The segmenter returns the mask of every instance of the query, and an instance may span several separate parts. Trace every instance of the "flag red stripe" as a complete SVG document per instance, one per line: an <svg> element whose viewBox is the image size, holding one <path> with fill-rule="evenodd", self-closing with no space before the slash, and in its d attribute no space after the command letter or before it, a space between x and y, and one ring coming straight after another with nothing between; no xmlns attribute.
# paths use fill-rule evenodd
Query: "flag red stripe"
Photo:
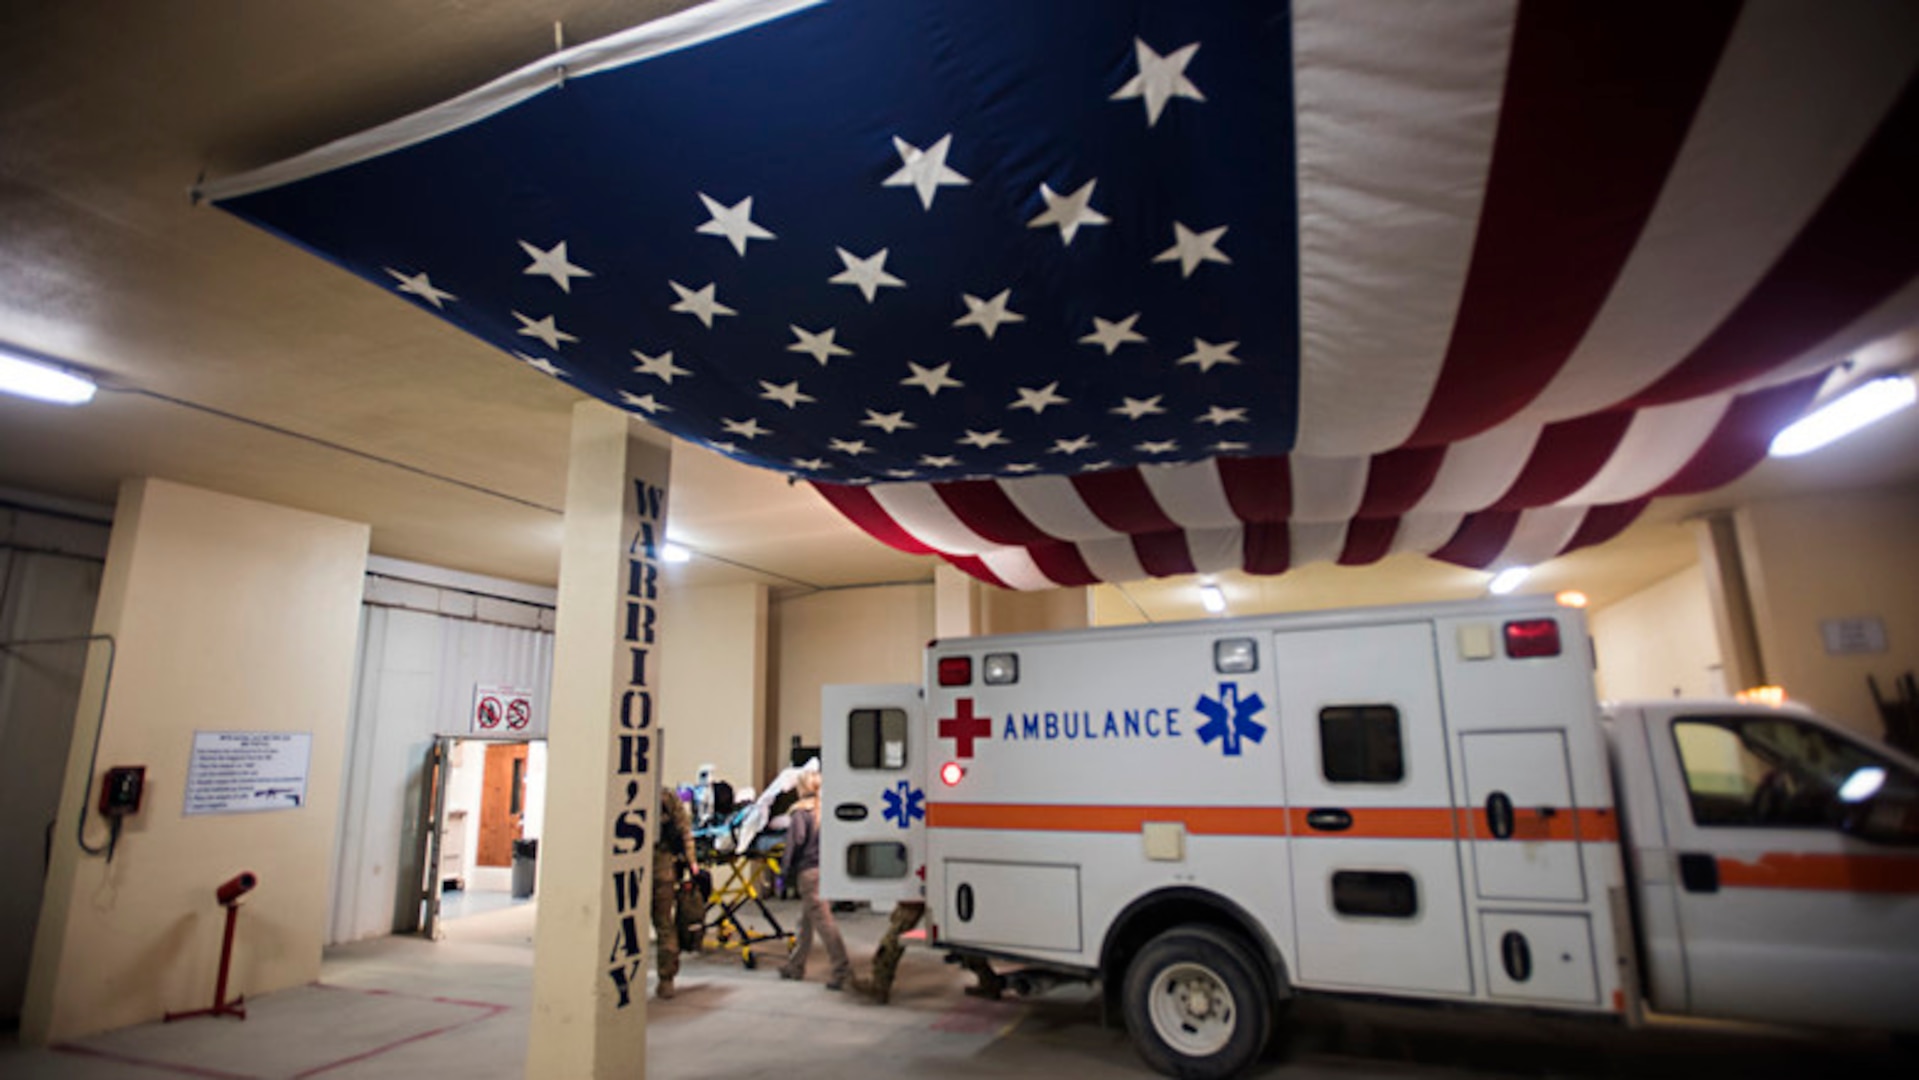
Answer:
<svg viewBox="0 0 1919 1080"><path fill-rule="evenodd" d="M1338 560L1339 565L1352 566L1369 565L1378 561L1390 553L1397 531L1399 522L1397 517L1385 518L1356 518L1348 524L1345 546Z"/></svg>
<svg viewBox="0 0 1919 1080"><path fill-rule="evenodd" d="M1481 570L1492 564L1506 548L1518 524L1519 513L1509 511L1483 511L1467 515L1451 539L1431 554L1431 558Z"/></svg>
<svg viewBox="0 0 1919 1080"><path fill-rule="evenodd" d="M1775 434L1799 415L1813 398L1825 377L1823 373L1736 398L1701 448L1673 476L1651 494L1657 496L1695 494L1729 483L1762 461Z"/></svg>
<svg viewBox="0 0 1919 1080"><path fill-rule="evenodd" d="M1058 586L1081 586L1099 583L1101 579L1091 569L1074 543L1056 541L1028 546L1028 553L1041 572Z"/></svg>
<svg viewBox="0 0 1919 1080"><path fill-rule="evenodd" d="M1643 497L1629 502L1589 507L1579 528L1559 554L1564 554L1582 548L1607 542L1621 533L1640 516L1650 503L1650 497Z"/></svg>
<svg viewBox="0 0 1919 1080"><path fill-rule="evenodd" d="M1281 574L1290 567L1290 530L1285 523L1248 523L1243 530L1243 568L1249 574Z"/></svg>
<svg viewBox="0 0 1919 1080"><path fill-rule="evenodd" d="M1240 520L1250 525L1258 523L1284 523L1291 515L1291 474L1287 458L1279 456L1216 459L1216 465L1229 506Z"/></svg>
<svg viewBox="0 0 1919 1080"><path fill-rule="evenodd" d="M1724 47L1740 5L1730 0L1702 0L1690 3L1521 3L1481 221L1457 319L1434 394L1407 445L1430 446L1469 437L1510 417L1536 396L1562 368L1604 302L1649 217Z"/></svg>
<svg viewBox="0 0 1919 1080"><path fill-rule="evenodd" d="M972 480L933 484L933 490L961 522L985 539L999 545L1018 546L1049 542L1055 539L1032 523L1019 509L997 482L990 480Z"/></svg>
<svg viewBox="0 0 1919 1080"><path fill-rule="evenodd" d="M1137 469L1129 468L1074 476L1070 482L1087 506L1100 521L1122 534L1137 534L1179 530L1179 526L1163 512Z"/></svg>
<svg viewBox="0 0 1919 1080"><path fill-rule="evenodd" d="M940 554L935 549L917 540L895 521L865 487L814 482L813 486L826 500L857 526L876 539L897 549L912 554Z"/></svg>
<svg viewBox="0 0 1919 1080"><path fill-rule="evenodd" d="M1174 528L1166 530L1135 534L1131 537L1133 548L1144 570L1152 577L1162 577L1194 573L1196 568L1183 529Z"/></svg>
<svg viewBox="0 0 1919 1080"><path fill-rule="evenodd" d="M1622 441L1634 417L1630 410L1586 416L1545 426L1524 469L1505 494L1488 508L1498 510L1518 510L1555 503L1585 486L1607 463Z"/></svg>
<svg viewBox="0 0 1919 1080"><path fill-rule="evenodd" d="M1660 404L1728 389L1807 352L1846 328L1919 274L1919 214L1911 205L1919 184L1919 84L1909 84L1901 99L1816 214L1764 278L1712 334L1672 370L1629 402L1635 405Z"/></svg>
<svg viewBox="0 0 1919 1080"><path fill-rule="evenodd" d="M964 556L945 554L941 555L947 562L979 580L999 588L1012 588L992 571L983 560L976 556Z"/></svg>
<svg viewBox="0 0 1919 1080"><path fill-rule="evenodd" d="M1398 517L1410 511L1428 491L1446 457L1446 447L1424 447L1420 448L1403 448L1375 455L1370 462L1365 493L1357 516L1363 518Z"/></svg>

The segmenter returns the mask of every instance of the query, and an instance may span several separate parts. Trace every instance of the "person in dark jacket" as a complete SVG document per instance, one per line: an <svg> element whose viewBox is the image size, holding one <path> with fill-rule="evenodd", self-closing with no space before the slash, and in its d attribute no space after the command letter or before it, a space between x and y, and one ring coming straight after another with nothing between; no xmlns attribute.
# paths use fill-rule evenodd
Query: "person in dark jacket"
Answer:
<svg viewBox="0 0 1919 1080"><path fill-rule="evenodd" d="M786 845L785 873L790 880L797 881L802 903L802 918L795 945L781 972L782 979L802 980L815 932L824 941L832 966L832 974L825 987L830 990L842 990L853 974L845 945L829 903L820 897L820 847L818 823L820 778L818 772L806 772L799 777L798 786L801 797L792 810Z"/></svg>

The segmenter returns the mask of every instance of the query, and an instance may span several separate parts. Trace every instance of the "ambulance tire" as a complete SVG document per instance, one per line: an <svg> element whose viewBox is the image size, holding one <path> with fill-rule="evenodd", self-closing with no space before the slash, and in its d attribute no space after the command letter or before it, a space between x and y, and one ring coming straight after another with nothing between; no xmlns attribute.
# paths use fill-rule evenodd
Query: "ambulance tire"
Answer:
<svg viewBox="0 0 1919 1080"><path fill-rule="evenodd" d="M1162 933L1143 948L1128 967L1123 990L1123 1011L1135 1045L1148 1064L1163 1073L1186 1080L1216 1080L1239 1075L1254 1063L1267 1044L1275 1014L1251 951L1234 936L1208 926L1185 926Z"/></svg>

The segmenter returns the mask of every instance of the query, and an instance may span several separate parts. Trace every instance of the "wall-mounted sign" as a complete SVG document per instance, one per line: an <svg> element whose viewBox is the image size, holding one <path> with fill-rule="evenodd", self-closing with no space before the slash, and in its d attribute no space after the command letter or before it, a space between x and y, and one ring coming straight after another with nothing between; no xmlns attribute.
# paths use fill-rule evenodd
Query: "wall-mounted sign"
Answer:
<svg viewBox="0 0 1919 1080"><path fill-rule="evenodd" d="M545 735L545 725L536 723L532 690L505 686L475 685L473 706L469 719L469 733L474 736L506 739L540 737Z"/></svg>
<svg viewBox="0 0 1919 1080"><path fill-rule="evenodd" d="M1887 650L1887 638L1883 619L1873 616L1855 616L1822 620L1821 627L1826 652L1831 655L1883 653Z"/></svg>
<svg viewBox="0 0 1919 1080"><path fill-rule="evenodd" d="M225 814L300 808L305 802L312 738L310 733L274 732L195 732L187 780L184 813L188 815Z"/></svg>

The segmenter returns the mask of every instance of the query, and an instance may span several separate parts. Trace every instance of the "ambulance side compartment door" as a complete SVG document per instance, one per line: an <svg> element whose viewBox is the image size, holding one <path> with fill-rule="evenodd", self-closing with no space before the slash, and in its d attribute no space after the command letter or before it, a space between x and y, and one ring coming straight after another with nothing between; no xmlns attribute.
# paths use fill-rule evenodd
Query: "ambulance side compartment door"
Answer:
<svg viewBox="0 0 1919 1080"><path fill-rule="evenodd" d="M922 899L925 840L925 747L916 745L923 735L921 688L912 684L826 685L822 691L821 726L821 893L831 900L866 901L883 911L898 901Z"/></svg>

